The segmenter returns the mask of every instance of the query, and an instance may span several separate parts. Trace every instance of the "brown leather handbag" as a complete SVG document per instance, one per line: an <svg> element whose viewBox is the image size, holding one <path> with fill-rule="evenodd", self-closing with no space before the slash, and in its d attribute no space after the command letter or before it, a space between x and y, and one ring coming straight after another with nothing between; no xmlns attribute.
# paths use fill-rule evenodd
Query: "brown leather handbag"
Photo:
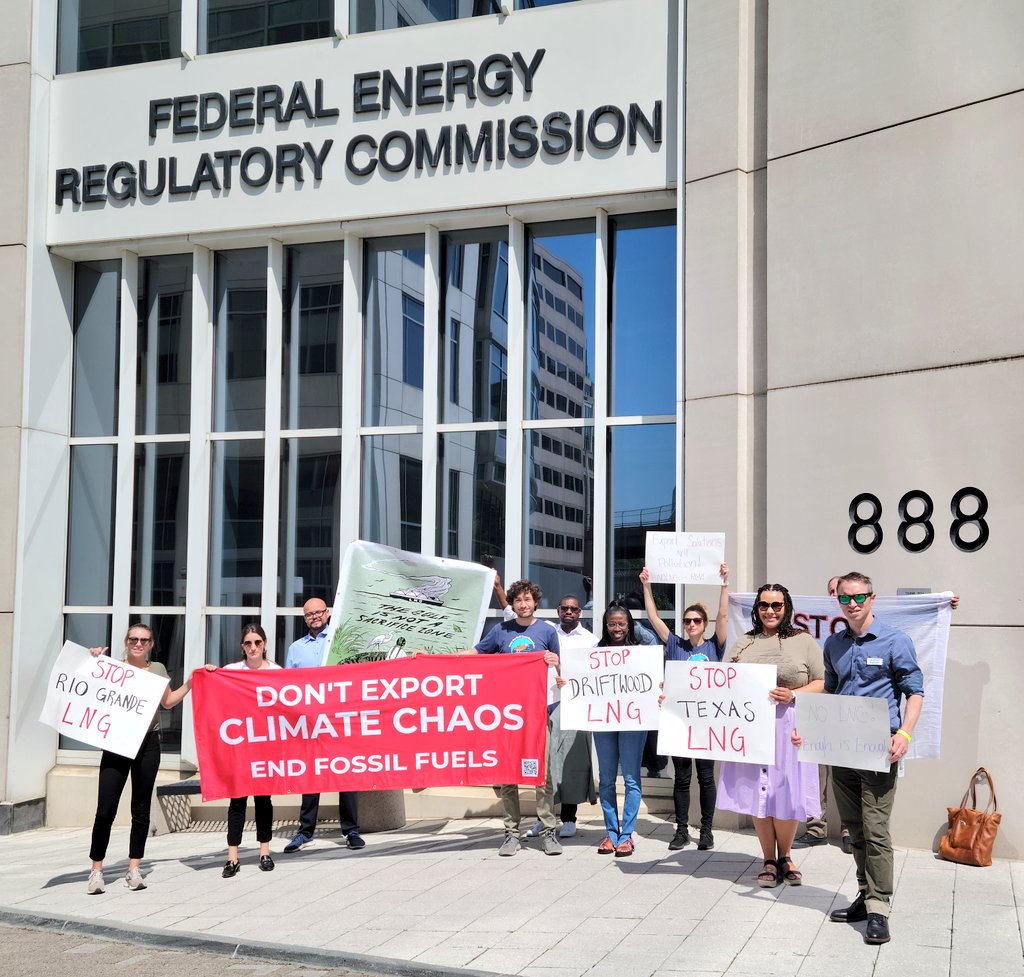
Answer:
<svg viewBox="0 0 1024 977"><path fill-rule="evenodd" d="M1001 819L998 809L993 779L986 768L980 767L972 776L959 808L948 808L949 829L939 844L939 855L944 859L963 864L989 867L992 863L992 850ZM989 802L984 810L977 810L976 787L982 777L987 781L990 792ZM971 806L967 807L968 795L971 800Z"/></svg>

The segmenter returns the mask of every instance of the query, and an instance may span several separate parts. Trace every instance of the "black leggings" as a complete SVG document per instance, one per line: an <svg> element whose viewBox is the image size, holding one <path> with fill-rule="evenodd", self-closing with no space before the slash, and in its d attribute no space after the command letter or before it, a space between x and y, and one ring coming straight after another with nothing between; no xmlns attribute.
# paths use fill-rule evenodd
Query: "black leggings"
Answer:
<svg viewBox="0 0 1024 977"><path fill-rule="evenodd" d="M673 796L676 822L679 828L685 828L688 823L690 800L690 789L692 770L691 757L672 757L674 768ZM717 791L714 775L714 761L694 758L692 764L696 766L701 814L701 828L711 829L717 796Z"/></svg>
<svg viewBox="0 0 1024 977"><path fill-rule="evenodd" d="M272 797L263 795L253 797L255 813L257 839L258 843L267 843L272 839L273 818ZM227 822L228 826L227 837L227 845L232 846L237 846L241 843L248 797L231 798L229 805Z"/></svg>
<svg viewBox="0 0 1024 977"><path fill-rule="evenodd" d="M144 855L149 828L152 796L161 756L159 730L151 730L144 740L135 758L131 759L106 751L101 754L97 807L92 834L90 857L91 861L101 861L105 858L113 824L124 788L130 774L132 783L131 800L131 827L128 858L141 859Z"/></svg>

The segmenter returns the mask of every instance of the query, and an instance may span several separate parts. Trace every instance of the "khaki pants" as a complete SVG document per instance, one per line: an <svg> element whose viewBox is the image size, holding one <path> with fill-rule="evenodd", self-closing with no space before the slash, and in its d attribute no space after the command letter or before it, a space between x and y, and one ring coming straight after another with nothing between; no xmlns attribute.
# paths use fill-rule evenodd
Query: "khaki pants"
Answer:
<svg viewBox="0 0 1024 977"><path fill-rule="evenodd" d="M557 824L553 806L553 787L550 762L550 748L551 740L549 720L544 759L545 769L545 785L536 787L536 806L537 816L545 830L554 830ZM503 808L503 820L505 831L514 833L518 832L521 818L519 788L517 784L496 785L494 789L501 799Z"/></svg>
<svg viewBox="0 0 1024 977"><path fill-rule="evenodd" d="M893 853L890 830L890 821L896 790L897 764L892 764L888 772L883 773L838 767L832 768L834 792L843 826L849 830L856 866L858 886L865 895L866 911L888 917L893 887Z"/></svg>

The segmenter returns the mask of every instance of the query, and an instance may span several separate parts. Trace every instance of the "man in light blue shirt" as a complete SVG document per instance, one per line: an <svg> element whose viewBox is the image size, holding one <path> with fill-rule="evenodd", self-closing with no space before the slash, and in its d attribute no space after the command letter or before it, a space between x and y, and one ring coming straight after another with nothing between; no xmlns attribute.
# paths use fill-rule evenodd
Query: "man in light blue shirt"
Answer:
<svg viewBox="0 0 1024 977"><path fill-rule="evenodd" d="M323 662L327 648L327 627L330 616L330 610L321 598L312 598L303 605L304 618L308 633L291 644L286 655L285 668L303 668L320 666ZM366 847L358 827L358 792L339 791L339 819L342 832L350 849L358 850ZM292 840L283 850L287 853L295 852L311 843L317 824L320 798L318 794L303 794L300 811L299 828Z"/></svg>
<svg viewBox="0 0 1024 977"><path fill-rule="evenodd" d="M905 756L923 705L924 686L913 643L906 634L876 619L872 610L875 596L870 578L855 571L839 578L836 595L848 627L830 636L824 644L825 691L829 693L880 698L888 702L890 721L889 769L884 773L833 766L833 788L843 825L850 831L860 893L849 907L832 911L830 919L837 922L867 921L864 942L876 945L890 941L888 918L893 886L893 854L890 830L890 817L895 796L898 762ZM906 696L906 711L901 721L900 696Z"/></svg>

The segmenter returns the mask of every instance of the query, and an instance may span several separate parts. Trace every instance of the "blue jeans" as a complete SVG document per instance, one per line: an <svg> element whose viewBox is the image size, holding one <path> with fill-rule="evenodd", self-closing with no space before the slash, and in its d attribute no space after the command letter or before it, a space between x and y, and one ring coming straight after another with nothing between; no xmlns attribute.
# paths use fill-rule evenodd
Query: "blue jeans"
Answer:
<svg viewBox="0 0 1024 977"><path fill-rule="evenodd" d="M616 846L630 837L635 827L641 800L641 761L647 734L645 730L612 732L594 732L593 738L599 764L599 797L609 838ZM625 788L622 817L620 822L617 809L616 780L620 765Z"/></svg>

